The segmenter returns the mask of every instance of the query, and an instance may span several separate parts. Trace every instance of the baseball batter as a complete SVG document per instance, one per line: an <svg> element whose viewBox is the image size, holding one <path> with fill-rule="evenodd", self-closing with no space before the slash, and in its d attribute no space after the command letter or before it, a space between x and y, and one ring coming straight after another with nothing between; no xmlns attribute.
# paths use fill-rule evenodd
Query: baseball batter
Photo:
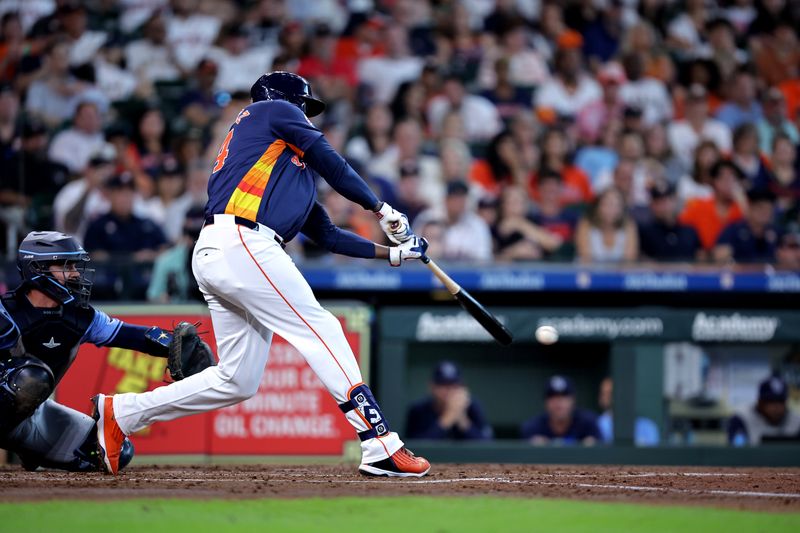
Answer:
<svg viewBox="0 0 800 533"><path fill-rule="evenodd" d="M252 104L243 109L231 126L214 163L208 189L207 219L193 252L192 269L210 310L218 348L219 364L183 380L140 394L99 395L94 398L99 447L108 472L117 473L120 449L125 437L153 423L229 406L255 395L266 365L273 331L297 348L337 402L361 440L362 460L359 471L368 475L419 477L429 472L430 462L407 451L398 435L390 429L369 387L365 384L338 320L321 306L283 246L300 232L331 252L362 258L385 258L395 267L405 260L422 258L428 243L411 234L406 217L379 200L308 119L324 111L325 103L313 97L307 80L285 71L262 75L251 88ZM315 173L319 174L337 193L375 213L388 238L398 246L384 247L336 227L316 198Z"/></svg>

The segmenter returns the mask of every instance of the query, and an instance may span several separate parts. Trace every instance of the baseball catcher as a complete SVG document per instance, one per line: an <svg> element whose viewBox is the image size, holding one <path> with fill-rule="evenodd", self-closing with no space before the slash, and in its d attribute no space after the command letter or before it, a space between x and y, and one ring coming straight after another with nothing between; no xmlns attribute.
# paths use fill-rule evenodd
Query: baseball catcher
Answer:
<svg viewBox="0 0 800 533"><path fill-rule="evenodd" d="M59 232L32 232L22 242L18 250L17 263L23 282L16 289L2 296L0 303L0 446L18 455L27 470L44 467L75 471L92 471L101 468L95 423L91 417L48 399L77 356L80 345L84 343L130 349L168 359L171 376L176 380L198 372L214 363L213 355L192 324L180 323L174 334L161 328L132 325L111 317L89 305L92 283L88 255L73 237ZM126 438L121 449L120 466L128 465L134 454L133 445Z"/></svg>

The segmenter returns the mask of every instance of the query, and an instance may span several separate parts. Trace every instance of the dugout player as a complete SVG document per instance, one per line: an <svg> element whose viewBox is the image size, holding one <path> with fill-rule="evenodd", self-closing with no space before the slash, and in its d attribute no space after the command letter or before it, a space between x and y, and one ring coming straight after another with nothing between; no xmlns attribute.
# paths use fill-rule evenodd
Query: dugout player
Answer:
<svg viewBox="0 0 800 533"><path fill-rule="evenodd" d="M368 386L363 382L360 370L337 319L317 302L310 287L282 246L301 232L327 250L354 257L387 259L395 267L406 259L420 259L428 244L411 233L407 218L379 199L307 119L324 111L325 103L313 97L308 82L298 75L281 71L262 75L251 88L252 103L240 111L220 148L209 182L205 224L193 252L193 272L210 309L219 353L219 365L177 382L140 394L99 395L95 398L98 438L108 472L116 473L119 467L119 452L125 437L153 423L225 407L245 400L256 393L267 361L273 331L296 347L335 399L361 440L362 460L359 469L362 474L401 477L421 477L429 471L430 462L407 451L396 432L392 432ZM384 247L336 227L316 198L316 173L344 197L374 212L390 240L399 246Z"/></svg>
<svg viewBox="0 0 800 533"><path fill-rule="evenodd" d="M171 334L156 327L146 327L127 324L92 307L88 304L92 283L87 274L88 255L73 236L57 232L48 231L29 233L18 248L17 264L23 281L18 288L2 296L0 308L0 446L19 455L26 469L33 470L40 466L75 471L101 470L94 419L48 399L74 360L82 343L127 348L165 358ZM129 463L133 456L133 445L126 439L121 443L120 468Z"/></svg>

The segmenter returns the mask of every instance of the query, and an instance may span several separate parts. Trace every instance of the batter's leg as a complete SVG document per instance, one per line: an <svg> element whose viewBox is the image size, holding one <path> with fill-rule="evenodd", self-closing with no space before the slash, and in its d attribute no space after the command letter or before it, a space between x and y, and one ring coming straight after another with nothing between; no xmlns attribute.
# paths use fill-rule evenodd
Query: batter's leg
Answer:
<svg viewBox="0 0 800 533"><path fill-rule="evenodd" d="M205 412L235 404L249 398L257 392L267 362L272 333L262 326L253 314L211 294L205 293L210 312L217 344L219 364L181 380L144 393L134 393L118 394L113 397L114 416L121 430L128 435L140 430L155 422L170 420L187 415Z"/></svg>
<svg viewBox="0 0 800 533"><path fill-rule="evenodd" d="M265 326L288 341L300 352L345 413L348 420L362 437L362 462L369 463L385 459L402 448L403 443L395 432L391 432L368 388L364 385L359 367L338 320L318 303L310 287L289 256L271 239L255 231L239 228L237 237L240 244L230 243L225 255L243 258L236 263L236 271L229 274L244 283L226 283L217 288L225 291L225 296L243 304ZM369 404L351 404L356 395Z"/></svg>

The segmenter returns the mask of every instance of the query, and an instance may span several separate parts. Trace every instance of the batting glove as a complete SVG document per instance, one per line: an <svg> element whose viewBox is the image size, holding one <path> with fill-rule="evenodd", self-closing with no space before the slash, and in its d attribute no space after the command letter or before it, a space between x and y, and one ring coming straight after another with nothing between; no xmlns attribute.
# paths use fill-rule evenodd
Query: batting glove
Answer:
<svg viewBox="0 0 800 533"><path fill-rule="evenodd" d="M396 267L401 266L403 260L411 260L423 258L428 247L428 243L426 239L411 234L411 237L405 242L396 247L389 248L389 262L391 266Z"/></svg>
<svg viewBox="0 0 800 533"><path fill-rule="evenodd" d="M408 218L403 214L395 210L387 203L383 202L380 209L374 213L378 219L382 229L392 243L399 244L405 242L412 238L413 234L410 229Z"/></svg>

